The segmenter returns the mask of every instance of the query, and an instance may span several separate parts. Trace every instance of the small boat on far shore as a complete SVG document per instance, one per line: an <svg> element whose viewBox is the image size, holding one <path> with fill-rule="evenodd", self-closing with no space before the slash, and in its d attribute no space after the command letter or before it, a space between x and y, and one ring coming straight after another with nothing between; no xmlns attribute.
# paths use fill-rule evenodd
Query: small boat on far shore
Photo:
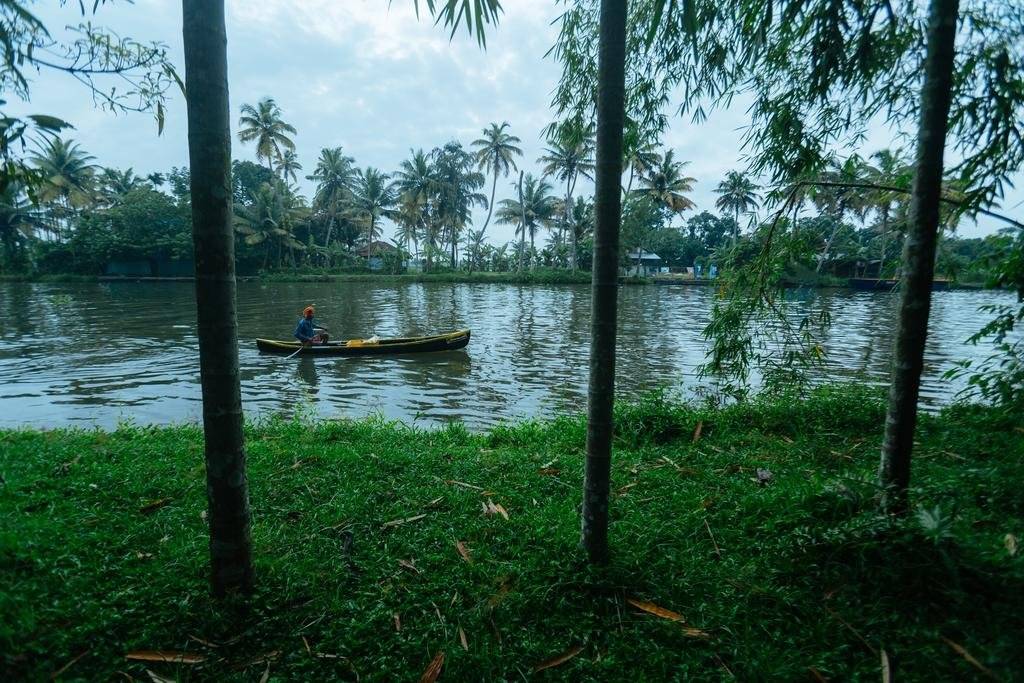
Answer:
<svg viewBox="0 0 1024 683"><path fill-rule="evenodd" d="M850 278L848 282L852 289L863 291L891 291L897 287L899 281L895 279L875 278ZM943 291L948 289L950 284L949 280L941 280L937 279L932 282L932 291Z"/></svg>
<svg viewBox="0 0 1024 683"><path fill-rule="evenodd" d="M302 346L296 341L286 341L263 339L256 339L257 348L260 352L267 353L309 356L362 356L432 352L457 350L465 348L469 343L471 334L470 330L466 329L445 334L417 337L361 340L357 339Z"/></svg>

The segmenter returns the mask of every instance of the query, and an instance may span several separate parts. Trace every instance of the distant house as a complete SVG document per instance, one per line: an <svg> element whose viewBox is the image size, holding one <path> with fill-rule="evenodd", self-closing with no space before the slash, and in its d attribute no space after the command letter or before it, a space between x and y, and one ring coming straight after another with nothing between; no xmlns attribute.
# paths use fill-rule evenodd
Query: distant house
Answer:
<svg viewBox="0 0 1024 683"><path fill-rule="evenodd" d="M639 251L634 251L627 254L628 264L624 269L624 275L642 277L649 277L662 272L668 272L668 268L664 264L663 259L655 253L643 250Z"/></svg>
<svg viewBox="0 0 1024 683"><path fill-rule="evenodd" d="M367 266L370 270L377 271L382 270L385 266L385 256L397 253L397 249L394 245L378 240L367 244L358 250L357 254L366 260Z"/></svg>

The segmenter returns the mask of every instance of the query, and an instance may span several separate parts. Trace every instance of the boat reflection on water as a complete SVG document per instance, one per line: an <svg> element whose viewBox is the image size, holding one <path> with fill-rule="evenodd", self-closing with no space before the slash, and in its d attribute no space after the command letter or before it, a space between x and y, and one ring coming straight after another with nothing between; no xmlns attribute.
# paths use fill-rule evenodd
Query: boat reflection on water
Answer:
<svg viewBox="0 0 1024 683"><path fill-rule="evenodd" d="M410 407L417 417L428 417L432 420L442 419L460 407L471 392L470 386L472 363L469 353L460 350L434 353L398 354L388 356L329 358L298 357L294 375L301 388L302 400L312 412L327 415L339 414L354 416L378 414L388 418L402 418L408 421ZM372 395L364 389L368 384L377 386Z"/></svg>

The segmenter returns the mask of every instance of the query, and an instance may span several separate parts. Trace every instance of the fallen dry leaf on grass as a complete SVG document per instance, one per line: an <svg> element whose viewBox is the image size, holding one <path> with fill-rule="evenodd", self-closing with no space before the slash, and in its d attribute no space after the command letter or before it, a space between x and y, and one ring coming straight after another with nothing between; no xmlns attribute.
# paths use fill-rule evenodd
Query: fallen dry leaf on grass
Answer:
<svg viewBox="0 0 1024 683"><path fill-rule="evenodd" d="M459 626L459 635L461 644L464 650L468 652L469 651L467 638L465 632L461 626Z"/></svg>
<svg viewBox="0 0 1024 683"><path fill-rule="evenodd" d="M177 683L176 679L166 677L159 674L151 670L147 669L146 672L150 678L153 683Z"/></svg>
<svg viewBox="0 0 1024 683"><path fill-rule="evenodd" d="M220 647L216 643L209 641L194 635L189 635L190 639L203 645L210 648L215 648Z"/></svg>
<svg viewBox="0 0 1024 683"><path fill-rule="evenodd" d="M482 503L483 509L485 515L491 515L500 514L507 522L509 518L507 511L499 504L494 504L491 499L488 499L486 503Z"/></svg>
<svg viewBox="0 0 1024 683"><path fill-rule="evenodd" d="M400 616L397 612L393 614L393 618L396 632L401 632L401 623Z"/></svg>
<svg viewBox="0 0 1024 683"><path fill-rule="evenodd" d="M198 664L205 661L205 656L192 653L176 651L151 650L142 650L138 651L132 651L125 654L125 659L132 661L142 661L159 662L181 664Z"/></svg>
<svg viewBox="0 0 1024 683"><path fill-rule="evenodd" d="M403 567L412 571L417 574L421 573L419 569L411 562L403 559L399 559L398 564Z"/></svg>
<svg viewBox="0 0 1024 683"><path fill-rule="evenodd" d="M961 645L944 636L940 636L941 639L976 669L987 677L993 680L1001 680L991 670L986 667Z"/></svg>
<svg viewBox="0 0 1024 683"><path fill-rule="evenodd" d="M649 602L637 600L629 597L626 601L631 605L651 614L668 620L680 622L684 621L684 617L678 613L661 607Z"/></svg>
<svg viewBox="0 0 1024 683"><path fill-rule="evenodd" d="M174 498L167 497L153 500L140 507L139 512L143 514L149 514L165 506L171 502Z"/></svg>
<svg viewBox="0 0 1024 683"><path fill-rule="evenodd" d="M686 626L682 626L681 628L684 635L688 637L697 638L711 638L710 634L706 631L695 627Z"/></svg>
<svg viewBox="0 0 1024 683"><path fill-rule="evenodd" d="M446 480L446 483L457 486L479 491L484 491L483 487L478 486L464 482L456 480Z"/></svg>
<svg viewBox="0 0 1024 683"><path fill-rule="evenodd" d="M533 669L534 673L559 666L577 656L583 650L583 646L573 646L561 654L538 663Z"/></svg>
<svg viewBox="0 0 1024 683"><path fill-rule="evenodd" d="M880 649L881 665L881 675L882 683L892 683L893 680L891 667L888 655L885 649Z"/></svg>
<svg viewBox="0 0 1024 683"><path fill-rule="evenodd" d="M426 513L411 517L402 519L392 520L383 524L381 528L387 528L397 526L403 524L414 522L422 519L426 517Z"/></svg>
<svg viewBox="0 0 1024 683"><path fill-rule="evenodd" d="M54 680L58 678L91 651L91 648L84 651L75 657L62 667L51 675L51 680Z"/></svg>
<svg viewBox="0 0 1024 683"><path fill-rule="evenodd" d="M692 442L697 442L701 437L703 426L703 422L702 420L697 422L693 435Z"/></svg>
<svg viewBox="0 0 1024 683"><path fill-rule="evenodd" d="M472 559L466 546L462 541L457 541L455 545L458 552L467 563L472 563Z"/></svg>
<svg viewBox="0 0 1024 683"><path fill-rule="evenodd" d="M1007 533L1004 538L1004 545L1010 556L1015 556L1018 551L1018 538L1013 534Z"/></svg>
<svg viewBox="0 0 1024 683"><path fill-rule="evenodd" d="M439 676L443 667L445 656L444 652L442 651L436 655L422 675L420 679L420 683L434 683Z"/></svg>
<svg viewBox="0 0 1024 683"><path fill-rule="evenodd" d="M559 475L561 471L559 468L549 467L538 469L538 473L542 475L553 476Z"/></svg>

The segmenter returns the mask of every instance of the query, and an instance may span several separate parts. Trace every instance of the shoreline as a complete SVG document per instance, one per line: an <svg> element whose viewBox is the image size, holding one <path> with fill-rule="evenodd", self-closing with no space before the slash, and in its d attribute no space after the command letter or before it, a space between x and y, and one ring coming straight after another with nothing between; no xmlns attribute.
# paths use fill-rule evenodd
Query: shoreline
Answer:
<svg viewBox="0 0 1024 683"><path fill-rule="evenodd" d="M483 284L541 285L574 284L592 284L589 271L562 271L544 270L531 273L503 272L408 274L348 273L319 274L270 273L259 275L236 276L236 282L285 283L370 283L377 282L387 284L419 283ZM194 277L186 276L167 277L153 276L85 275L67 274L42 274L38 275L0 275L0 282L51 283L143 283L194 282ZM619 276L620 285L655 285L661 287L713 287L719 280L707 279L694 279L642 278L631 276ZM836 282L803 282L787 280L782 283L785 288L836 289L859 291L848 283ZM1001 291L980 283L962 283L950 282L946 290L951 291Z"/></svg>

